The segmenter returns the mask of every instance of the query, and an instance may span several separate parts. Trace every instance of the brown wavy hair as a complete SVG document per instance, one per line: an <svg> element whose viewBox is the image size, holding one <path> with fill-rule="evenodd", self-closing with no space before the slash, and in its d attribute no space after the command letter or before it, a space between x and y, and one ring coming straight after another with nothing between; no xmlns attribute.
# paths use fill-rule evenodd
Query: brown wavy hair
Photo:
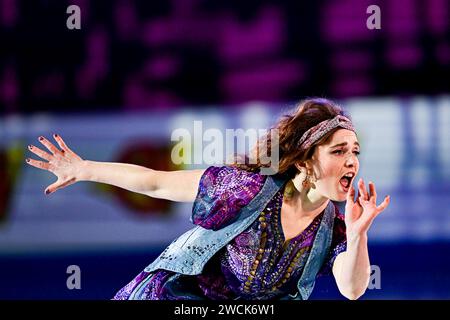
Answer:
<svg viewBox="0 0 450 320"><path fill-rule="evenodd" d="M298 142L302 136L307 130L325 120L333 118L338 115L342 115L350 118L339 105L332 101L324 98L308 98L300 102L288 113L281 116L274 126L269 129L267 134L258 140L250 155L237 155L229 165L243 169L248 171L257 172L262 168L269 168L271 164L263 164L260 160L263 156L270 157L270 152L272 145L270 133L272 129L278 129L279 137L278 143L279 153L279 163L278 170L274 169L276 173L290 179L294 178L298 170L294 165L299 162L302 163L307 160L311 159L317 146L327 143L334 132L340 128L333 129L309 148L305 150L298 149ZM250 159L256 159L251 162Z"/></svg>

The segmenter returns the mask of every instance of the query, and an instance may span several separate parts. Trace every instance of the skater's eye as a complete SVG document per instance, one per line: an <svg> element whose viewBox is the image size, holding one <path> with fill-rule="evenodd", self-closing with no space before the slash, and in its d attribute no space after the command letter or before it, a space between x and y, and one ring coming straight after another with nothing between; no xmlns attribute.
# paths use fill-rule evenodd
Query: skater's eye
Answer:
<svg viewBox="0 0 450 320"><path fill-rule="evenodd" d="M336 150L331 153L341 155L345 153L345 150ZM353 153L358 156L360 155L360 151L356 150Z"/></svg>

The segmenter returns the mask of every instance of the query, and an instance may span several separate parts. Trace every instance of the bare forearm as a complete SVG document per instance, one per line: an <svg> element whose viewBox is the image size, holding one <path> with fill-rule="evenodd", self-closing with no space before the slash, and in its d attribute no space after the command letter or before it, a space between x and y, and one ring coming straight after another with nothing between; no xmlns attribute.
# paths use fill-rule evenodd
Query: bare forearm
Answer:
<svg viewBox="0 0 450 320"><path fill-rule="evenodd" d="M357 299L366 291L370 277L370 263L367 244L367 235L347 236L347 248L346 252L342 254L342 261L340 265L338 280L338 286L341 292L349 299Z"/></svg>
<svg viewBox="0 0 450 320"><path fill-rule="evenodd" d="M145 193L150 191L154 188L154 184L151 178L152 169L137 165L124 163L102 162L85 160L79 174L79 181L89 181L103 183L113 185L130 191L144 194Z"/></svg>

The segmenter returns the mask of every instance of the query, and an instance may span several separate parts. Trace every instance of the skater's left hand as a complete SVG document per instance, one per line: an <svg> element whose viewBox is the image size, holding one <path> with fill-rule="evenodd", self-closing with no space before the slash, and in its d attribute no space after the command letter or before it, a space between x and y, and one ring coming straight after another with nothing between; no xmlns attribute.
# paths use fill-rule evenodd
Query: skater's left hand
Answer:
<svg viewBox="0 0 450 320"><path fill-rule="evenodd" d="M358 181L358 196L354 202L355 194L355 190L352 184L347 195L347 201L345 207L345 221L347 232L347 236L349 237L365 235L369 229L373 221L380 213L386 209L390 202L390 196L386 196L384 200L380 205L376 206L377 196L375 186L373 182L369 182L370 196L367 190L362 178Z"/></svg>

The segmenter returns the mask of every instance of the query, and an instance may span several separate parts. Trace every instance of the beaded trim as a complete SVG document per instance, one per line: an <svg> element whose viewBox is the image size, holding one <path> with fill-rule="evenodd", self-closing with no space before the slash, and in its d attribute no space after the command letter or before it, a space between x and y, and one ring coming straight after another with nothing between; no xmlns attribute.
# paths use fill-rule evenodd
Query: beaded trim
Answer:
<svg viewBox="0 0 450 320"><path fill-rule="evenodd" d="M259 228L262 232L259 246L256 258L253 262L247 279L243 285L243 291L246 293L251 293L257 271L261 267L261 263L266 254L267 241L274 241L274 238L279 239L283 240L279 249L282 256L290 257L294 255L287 268L282 272L274 272L268 276L268 271L273 269L272 268L276 262L271 259L265 262L269 264L261 279L266 283L262 286L274 292L282 287L300 267L298 264L300 259L308 252L308 247L297 248L298 243L302 243L314 231L321 220L323 213L319 214L309 226L296 236L286 241L284 236L279 233L282 228L279 218L283 197L280 191L275 198L275 205L273 209L269 207L263 210L258 219L260 223ZM274 237L268 240L267 228L268 224L267 220L271 215L271 224L273 223ZM290 260L288 257L284 263Z"/></svg>

